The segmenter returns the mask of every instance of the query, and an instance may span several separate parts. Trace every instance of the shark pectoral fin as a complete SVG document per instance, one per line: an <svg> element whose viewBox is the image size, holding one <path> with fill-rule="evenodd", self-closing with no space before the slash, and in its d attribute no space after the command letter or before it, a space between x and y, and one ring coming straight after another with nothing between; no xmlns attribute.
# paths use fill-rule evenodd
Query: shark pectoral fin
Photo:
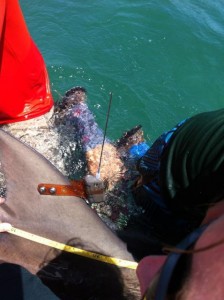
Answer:
<svg viewBox="0 0 224 300"><path fill-rule="evenodd" d="M132 145L142 143L144 140L142 127L141 125L137 125L128 131L124 132L120 139L119 138L115 144L116 148L118 149L123 147L127 147L128 150Z"/></svg>

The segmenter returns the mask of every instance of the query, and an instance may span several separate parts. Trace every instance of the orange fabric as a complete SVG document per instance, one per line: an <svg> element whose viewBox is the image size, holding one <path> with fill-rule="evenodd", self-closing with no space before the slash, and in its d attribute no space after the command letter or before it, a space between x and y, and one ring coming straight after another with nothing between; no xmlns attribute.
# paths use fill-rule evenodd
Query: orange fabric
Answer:
<svg viewBox="0 0 224 300"><path fill-rule="evenodd" d="M34 43L30 35L25 22L21 9L17 0L1 0L0 3L0 124L21 121L39 116L49 111L53 105L53 99L50 91L48 75L44 61L38 49Z"/></svg>
<svg viewBox="0 0 224 300"><path fill-rule="evenodd" d="M87 196L85 190L85 185L83 181L82 180L78 181L72 181L70 185L48 184L46 183L40 183L37 188L38 192L43 195L62 196L75 196L83 198L85 198L86 200ZM55 189L53 193L52 194L51 189L53 188Z"/></svg>

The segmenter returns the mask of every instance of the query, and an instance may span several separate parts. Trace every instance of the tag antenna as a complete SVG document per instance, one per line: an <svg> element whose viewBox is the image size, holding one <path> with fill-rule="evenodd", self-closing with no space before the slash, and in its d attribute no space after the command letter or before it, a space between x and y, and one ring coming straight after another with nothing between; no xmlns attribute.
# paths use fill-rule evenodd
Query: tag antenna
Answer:
<svg viewBox="0 0 224 300"><path fill-rule="evenodd" d="M112 92L110 92L109 104L107 112L106 125L105 123L104 133L102 145L100 157L98 169L96 176L96 178L100 179L100 171L102 160L103 151L105 142L106 134L108 126L108 122L109 118L111 105L112 101Z"/></svg>

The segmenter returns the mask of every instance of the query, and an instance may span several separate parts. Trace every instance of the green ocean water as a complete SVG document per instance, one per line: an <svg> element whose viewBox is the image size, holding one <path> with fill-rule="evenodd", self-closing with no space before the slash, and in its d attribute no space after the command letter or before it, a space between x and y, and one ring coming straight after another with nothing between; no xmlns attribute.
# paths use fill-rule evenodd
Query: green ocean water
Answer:
<svg viewBox="0 0 224 300"><path fill-rule="evenodd" d="M20 0L24 15L33 38L43 55L49 72L54 99L58 101L65 91L76 85L87 87L89 104L101 126L104 127L109 99L109 93L113 92L113 100L109 122L108 136L113 139L118 139L123 132L138 124L143 124L146 139L152 141L165 130L169 129L182 119L203 111L218 109L224 106L224 47L224 2L220 0L152 0L120 0L116 1L108 0L38 0L32 1Z"/></svg>

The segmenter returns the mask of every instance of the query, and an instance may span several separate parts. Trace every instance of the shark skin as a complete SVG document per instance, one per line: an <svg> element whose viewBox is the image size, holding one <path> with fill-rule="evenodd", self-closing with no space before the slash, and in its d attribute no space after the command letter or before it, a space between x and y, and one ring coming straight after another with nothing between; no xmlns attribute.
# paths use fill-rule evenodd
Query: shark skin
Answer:
<svg viewBox="0 0 224 300"><path fill-rule="evenodd" d="M56 198L49 196L40 195L37 190L38 183L43 180L50 183L68 184L68 180L46 159L31 148L25 145L4 131L0 130L0 148L1 160L6 180L7 190L6 202L0 205L0 221L9 223L18 228L59 242L76 246L79 245L87 250L127 260L134 261L132 255L127 251L126 246L101 220L97 215L82 199L73 196L59 196ZM60 275L60 260L61 250L53 251L47 246L41 245L15 236L8 233L1 233L0 238L0 260L6 262L17 264L25 268L34 274L39 274L43 276L43 266L50 265L55 274L54 266L50 263L57 258L57 271ZM128 299L138 299L139 294L139 287L137 278L134 270L125 270L121 269L120 272L125 291L130 289L126 285L125 281L131 282L135 289L134 295L138 295ZM76 255L68 256L69 261L74 256L79 264L81 259L79 260ZM117 299L127 299L121 297L116 295Z"/></svg>

